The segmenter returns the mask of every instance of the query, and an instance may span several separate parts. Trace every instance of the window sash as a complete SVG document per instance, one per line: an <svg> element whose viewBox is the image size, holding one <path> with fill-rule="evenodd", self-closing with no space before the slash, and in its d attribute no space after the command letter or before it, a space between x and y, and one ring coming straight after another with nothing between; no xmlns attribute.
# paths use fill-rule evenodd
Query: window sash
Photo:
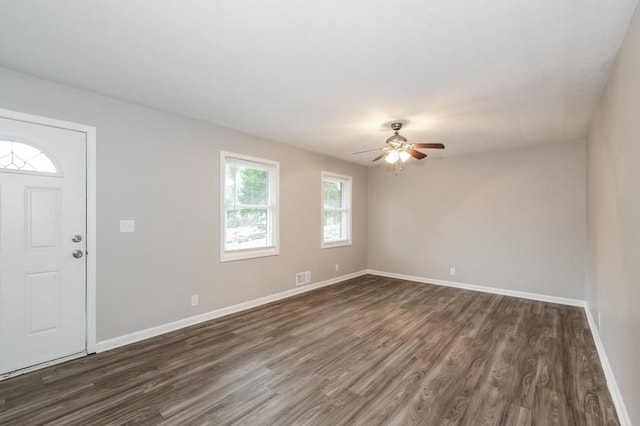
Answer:
<svg viewBox="0 0 640 426"><path fill-rule="evenodd" d="M323 243L328 244L343 242L350 241L349 210L334 210L332 211L325 211L323 219ZM332 227L333 229L329 228L328 221L330 216L333 216L338 219ZM331 237L331 234L337 232L337 237Z"/></svg>
<svg viewBox="0 0 640 426"><path fill-rule="evenodd" d="M238 252L243 251L265 249L274 248L276 244L273 229L273 222L275 215L275 208L263 207L251 208L233 208L225 210L225 223L228 223L228 214L230 211L239 212L245 210L264 210L266 213L266 220L265 237L266 241L264 246L251 247L245 248L228 248L229 242L229 230L234 229L226 225L225 233L224 236L225 252Z"/></svg>
<svg viewBox="0 0 640 426"><path fill-rule="evenodd" d="M221 228L220 261L237 260L279 254L278 217L278 197L279 163L273 161L223 152L221 150L221 183L221 216L220 220ZM265 203L241 203L238 199L241 186L238 176L233 176L234 182L229 186L229 168L234 166L267 172L265 189L266 193ZM243 212L248 211L262 212L262 218L260 214L253 218L248 214L244 217L246 225L238 225ZM263 199L259 192L257 199Z"/></svg>
<svg viewBox="0 0 640 426"><path fill-rule="evenodd" d="M348 198L349 192L346 188L349 184L348 180L326 177L323 180L323 209L343 209L348 208L349 201ZM326 182L338 184L339 188L339 197L340 207L327 206L326 191Z"/></svg>
<svg viewBox="0 0 640 426"><path fill-rule="evenodd" d="M322 172L322 211L321 248L327 248L351 244L352 234L352 210L351 206L352 200L352 178L348 176L337 175L326 172ZM326 185L327 181L339 185L339 193L340 207L327 205L327 190ZM338 223L333 223L333 229L328 229L328 218L332 216L338 217Z"/></svg>

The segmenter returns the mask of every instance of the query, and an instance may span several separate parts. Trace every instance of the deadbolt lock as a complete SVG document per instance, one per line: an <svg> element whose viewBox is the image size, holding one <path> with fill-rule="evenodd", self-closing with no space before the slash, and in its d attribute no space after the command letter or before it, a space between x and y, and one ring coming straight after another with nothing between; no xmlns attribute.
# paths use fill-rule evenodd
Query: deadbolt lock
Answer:
<svg viewBox="0 0 640 426"><path fill-rule="evenodd" d="M80 235L75 235L72 237L72 241L76 243L81 242L82 240L82 236Z"/></svg>

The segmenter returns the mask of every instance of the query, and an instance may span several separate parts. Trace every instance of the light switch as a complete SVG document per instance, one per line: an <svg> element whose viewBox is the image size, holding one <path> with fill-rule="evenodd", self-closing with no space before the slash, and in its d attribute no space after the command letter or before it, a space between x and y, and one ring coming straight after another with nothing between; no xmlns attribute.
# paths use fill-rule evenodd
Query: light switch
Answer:
<svg viewBox="0 0 640 426"><path fill-rule="evenodd" d="M135 221L133 220L120 220L120 232L123 233L134 232L135 230Z"/></svg>

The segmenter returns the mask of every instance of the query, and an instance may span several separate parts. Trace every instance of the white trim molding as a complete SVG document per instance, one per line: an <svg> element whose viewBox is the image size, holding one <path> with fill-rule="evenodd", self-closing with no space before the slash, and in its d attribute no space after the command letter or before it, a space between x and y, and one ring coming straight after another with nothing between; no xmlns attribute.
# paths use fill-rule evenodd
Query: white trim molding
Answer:
<svg viewBox="0 0 640 426"><path fill-rule="evenodd" d="M583 308L585 312L590 330L596 346L602 368L607 382L607 386L613 401L620 422L622 426L631 426L631 422L613 371L608 359L605 349L590 309L587 302L584 300L567 298L520 291L510 290L492 287L414 276L368 269L368 274L411 281L416 282L451 287L468 290L514 297L545 302L574 306Z"/></svg>
<svg viewBox="0 0 640 426"><path fill-rule="evenodd" d="M97 352L102 352L140 341L204 322L250 309L273 302L284 299L320 288L340 283L350 279L362 276L367 274L366 270L340 276L312 284L302 286L271 295L255 299L194 316L172 322L103 341L97 343Z"/></svg>
<svg viewBox="0 0 640 426"><path fill-rule="evenodd" d="M220 150L220 181L219 185L220 201L220 214L219 218L220 226L220 262L225 262L270 256L276 256L280 254L280 227L279 223L280 211L279 197L280 173L280 163L276 161ZM226 182L227 160L232 160L248 166L267 171L268 175L268 200L266 205L246 206L243 208L265 208L269 218L267 222L266 239L268 246L245 249L227 249L227 206L226 193L227 189Z"/></svg>
<svg viewBox="0 0 640 426"><path fill-rule="evenodd" d="M351 176L339 174L323 170L321 172L321 201L320 205L321 209L321 222L320 237L321 242L320 249L326 249L353 245L352 236L352 220L353 179ZM347 206L344 206L340 209L335 209L334 212L347 212L347 238L342 240L330 241L325 241L324 236L324 229L327 211L325 207L325 199L324 186L325 180L332 180L335 182L346 183L346 191L343 187L344 196Z"/></svg>
<svg viewBox="0 0 640 426"><path fill-rule="evenodd" d="M4 109L0 109L0 117L18 121L80 132L86 134L86 246L86 335L86 353L95 353L96 349L96 284L97 250L96 201L97 197L96 188L96 128L91 126L19 112ZM55 363L57 359L50 362Z"/></svg>
<svg viewBox="0 0 640 426"><path fill-rule="evenodd" d="M450 281L394 273L374 270L366 270L369 274L418 282L457 288L468 290L502 295L552 303L574 306L583 307L587 304L584 300L560 297L507 289Z"/></svg>
<svg viewBox="0 0 640 426"><path fill-rule="evenodd" d="M598 328L594 319L590 308L588 304L585 304L585 312L594 342L596 346L600 361L607 383L608 388L618 415L619 420L622 426L631 426L632 424L621 393L614 375L611 365L609 361L602 341L599 334Z"/></svg>

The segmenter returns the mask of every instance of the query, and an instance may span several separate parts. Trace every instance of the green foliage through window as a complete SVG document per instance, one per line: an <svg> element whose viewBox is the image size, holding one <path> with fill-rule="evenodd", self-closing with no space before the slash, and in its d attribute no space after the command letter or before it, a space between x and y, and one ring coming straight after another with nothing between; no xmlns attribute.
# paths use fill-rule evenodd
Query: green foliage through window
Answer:
<svg viewBox="0 0 640 426"><path fill-rule="evenodd" d="M324 172L322 182L323 221L322 226L323 230L322 239L323 244L350 243L351 237L351 178L344 176L334 175Z"/></svg>
<svg viewBox="0 0 640 426"><path fill-rule="evenodd" d="M224 161L225 168L224 197L225 205L224 209L225 221L225 250L240 250L272 247L274 243L275 217L275 167L266 164L228 157Z"/></svg>

